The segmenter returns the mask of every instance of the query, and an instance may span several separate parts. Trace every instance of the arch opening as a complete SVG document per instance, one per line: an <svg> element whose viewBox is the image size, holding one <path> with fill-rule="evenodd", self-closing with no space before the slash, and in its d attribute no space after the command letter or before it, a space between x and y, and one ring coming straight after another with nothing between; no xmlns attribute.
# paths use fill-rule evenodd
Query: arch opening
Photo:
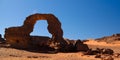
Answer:
<svg viewBox="0 0 120 60"><path fill-rule="evenodd" d="M45 20L40 20L36 21L36 22L34 26L33 30L30 34L30 36L44 36L51 37L52 36L48 31L47 27L48 27L47 21Z"/></svg>

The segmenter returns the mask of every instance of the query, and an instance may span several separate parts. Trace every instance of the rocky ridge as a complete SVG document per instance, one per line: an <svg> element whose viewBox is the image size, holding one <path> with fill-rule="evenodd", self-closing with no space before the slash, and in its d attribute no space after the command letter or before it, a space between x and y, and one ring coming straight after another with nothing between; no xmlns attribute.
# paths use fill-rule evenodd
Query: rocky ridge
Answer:
<svg viewBox="0 0 120 60"><path fill-rule="evenodd" d="M106 36L101 38L95 39L96 41L100 42L113 43L116 41L118 41L116 42L120 41L120 34L114 34L111 36Z"/></svg>

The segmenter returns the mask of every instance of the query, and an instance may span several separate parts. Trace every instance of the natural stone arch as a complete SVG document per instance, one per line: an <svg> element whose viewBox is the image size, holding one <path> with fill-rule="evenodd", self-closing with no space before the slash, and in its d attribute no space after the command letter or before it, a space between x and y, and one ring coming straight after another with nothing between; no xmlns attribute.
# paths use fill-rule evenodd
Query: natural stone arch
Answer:
<svg viewBox="0 0 120 60"><path fill-rule="evenodd" d="M24 25L21 27L29 28L29 30L25 32L28 32L30 36L30 33L33 31L34 25L36 22L36 21L41 20L47 20L48 26L48 30L50 34L51 32L52 36L52 40L57 40L55 41L59 40L62 40L63 38L63 30L61 28L61 23L59 21L54 15L50 14L36 14L28 16L24 22Z"/></svg>
<svg viewBox="0 0 120 60"><path fill-rule="evenodd" d="M36 22L36 21L41 20L47 20L48 26L47 28L49 32L50 33L52 34L51 42L52 41L51 43L55 44L57 43L55 42L60 43L56 45L62 46L66 44L66 43L63 38L63 30L62 30L60 21L56 18L58 17L56 17L52 14L34 14L29 16L28 16L24 22L24 24L22 26L18 27L12 27L5 29L5 37L6 41L12 45L14 47L22 48L26 48L29 47L30 37L30 33L33 31L34 25Z"/></svg>

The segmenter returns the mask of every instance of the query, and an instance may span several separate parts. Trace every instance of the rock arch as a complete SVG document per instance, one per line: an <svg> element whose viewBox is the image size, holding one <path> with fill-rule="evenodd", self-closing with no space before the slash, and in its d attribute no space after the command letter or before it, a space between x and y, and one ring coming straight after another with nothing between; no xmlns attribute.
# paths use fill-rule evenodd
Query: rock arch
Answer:
<svg viewBox="0 0 120 60"><path fill-rule="evenodd" d="M41 20L47 20L48 26L47 28L50 34L52 34L52 38L50 39L51 43L49 44L56 44L56 41L60 47L62 44L62 46L66 44L66 43L63 38L63 31L61 27L61 24L57 17L56 17L52 14L40 14L36 13L38 14L34 14L27 17L24 22L22 26L14 27L6 28L5 31L5 35L4 36L8 44L9 42L11 45L11 46L19 48L28 48L29 47L29 43L31 39L29 38L31 38L30 33L33 31L34 25L36 22L36 21Z"/></svg>

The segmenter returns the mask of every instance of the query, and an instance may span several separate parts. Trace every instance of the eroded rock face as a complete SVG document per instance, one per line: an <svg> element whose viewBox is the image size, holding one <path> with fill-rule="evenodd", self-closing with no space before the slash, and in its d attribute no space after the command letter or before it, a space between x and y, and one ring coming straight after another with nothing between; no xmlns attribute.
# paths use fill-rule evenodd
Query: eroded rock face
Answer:
<svg viewBox="0 0 120 60"><path fill-rule="evenodd" d="M4 36L7 42L7 43L11 44L11 46L18 48L27 48L31 45L29 45L31 38L30 33L33 31L34 25L38 20L46 20L48 24L48 27L47 28L50 34L52 34L52 38L48 39L50 40L49 45L50 46L54 48L55 47L59 48L58 49L62 47L67 44L65 40L64 42L63 35L63 30L62 30L60 21L56 18L58 17L56 17L52 14L35 14L28 16L25 20L23 25L22 26L14 27L6 28L5 31L5 35Z"/></svg>
<svg viewBox="0 0 120 60"><path fill-rule="evenodd" d="M0 35L0 43L5 43L5 40L3 39L1 33Z"/></svg>
<svg viewBox="0 0 120 60"><path fill-rule="evenodd" d="M44 46L48 45L48 43L50 39L49 37L41 36L31 36L30 40L31 38L30 43L31 46ZM40 47L36 47L38 48Z"/></svg>

